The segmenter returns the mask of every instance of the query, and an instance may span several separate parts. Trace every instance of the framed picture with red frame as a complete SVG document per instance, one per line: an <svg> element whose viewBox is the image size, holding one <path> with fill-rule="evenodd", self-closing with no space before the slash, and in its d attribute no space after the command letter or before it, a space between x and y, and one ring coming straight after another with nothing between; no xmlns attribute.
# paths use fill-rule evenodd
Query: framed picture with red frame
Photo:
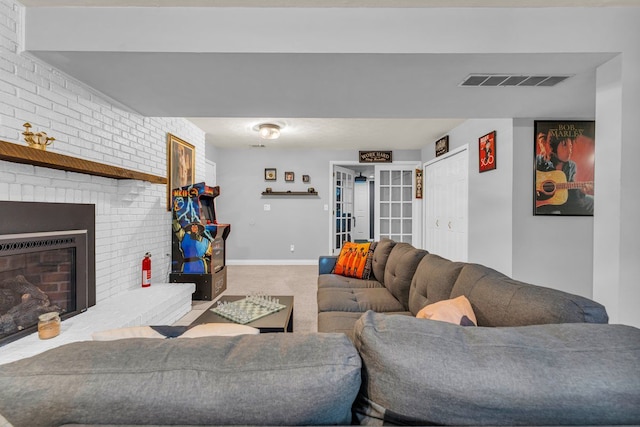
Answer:
<svg viewBox="0 0 640 427"><path fill-rule="evenodd" d="M485 172L491 170L496 169L496 131L493 131L479 138L479 172Z"/></svg>

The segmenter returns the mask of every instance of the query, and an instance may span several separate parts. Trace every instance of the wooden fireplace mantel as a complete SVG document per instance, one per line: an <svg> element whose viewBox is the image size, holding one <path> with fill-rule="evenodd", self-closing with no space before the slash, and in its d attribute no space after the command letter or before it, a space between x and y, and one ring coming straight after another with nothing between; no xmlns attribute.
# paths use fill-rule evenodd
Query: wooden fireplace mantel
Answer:
<svg viewBox="0 0 640 427"><path fill-rule="evenodd" d="M167 178L161 176L153 175L132 170L68 156L37 149L0 140L0 160L33 165L74 172L82 173L116 179L129 179L146 181L157 184L167 184Z"/></svg>

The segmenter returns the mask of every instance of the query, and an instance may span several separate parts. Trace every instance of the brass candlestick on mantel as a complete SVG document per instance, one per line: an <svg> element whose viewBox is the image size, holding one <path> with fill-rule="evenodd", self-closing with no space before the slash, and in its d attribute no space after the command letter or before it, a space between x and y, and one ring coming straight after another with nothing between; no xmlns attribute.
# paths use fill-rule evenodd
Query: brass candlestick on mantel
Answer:
<svg viewBox="0 0 640 427"><path fill-rule="evenodd" d="M30 147L43 150L46 150L46 147L52 143L56 139L53 137L48 137L46 132L42 132L34 133L30 131L31 125L30 123L26 123L23 125L26 130L22 133L25 140Z"/></svg>

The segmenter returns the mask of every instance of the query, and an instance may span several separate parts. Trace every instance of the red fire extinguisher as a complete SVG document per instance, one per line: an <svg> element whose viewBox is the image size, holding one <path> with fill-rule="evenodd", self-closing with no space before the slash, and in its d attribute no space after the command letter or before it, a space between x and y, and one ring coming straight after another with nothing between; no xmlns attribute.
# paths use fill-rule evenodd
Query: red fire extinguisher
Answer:
<svg viewBox="0 0 640 427"><path fill-rule="evenodd" d="M142 261L142 287L148 287L152 284L150 283L151 279L151 255L148 251L144 257Z"/></svg>

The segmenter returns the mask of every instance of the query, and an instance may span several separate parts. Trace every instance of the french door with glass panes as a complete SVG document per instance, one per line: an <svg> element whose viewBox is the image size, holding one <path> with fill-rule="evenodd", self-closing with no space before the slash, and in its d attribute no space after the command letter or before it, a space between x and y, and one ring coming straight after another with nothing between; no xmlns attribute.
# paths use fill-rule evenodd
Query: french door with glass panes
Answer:
<svg viewBox="0 0 640 427"><path fill-rule="evenodd" d="M354 187L355 171L335 165L333 173L334 177L334 189L335 189L333 210L334 224L333 255L339 254L343 244L346 241L352 241L353 216L354 210Z"/></svg>
<svg viewBox="0 0 640 427"><path fill-rule="evenodd" d="M375 208L375 216L377 223L375 230L375 239L389 238L397 242L407 242L419 248L420 226L417 211L419 207L414 198L415 191L414 182L414 174L417 165L394 165L384 166L380 165L376 166L375 197L377 201Z"/></svg>

